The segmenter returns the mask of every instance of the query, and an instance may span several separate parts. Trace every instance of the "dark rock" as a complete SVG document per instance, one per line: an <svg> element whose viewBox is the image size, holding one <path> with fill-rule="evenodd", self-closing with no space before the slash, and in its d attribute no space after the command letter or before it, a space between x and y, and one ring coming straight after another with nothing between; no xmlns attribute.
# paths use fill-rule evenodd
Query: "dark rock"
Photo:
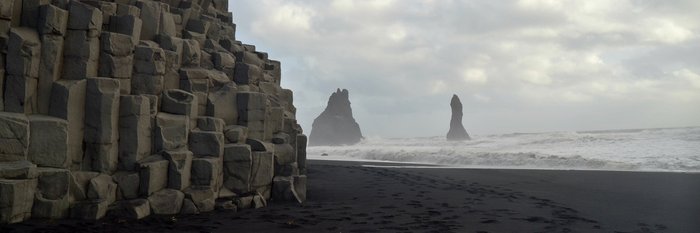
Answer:
<svg viewBox="0 0 700 233"><path fill-rule="evenodd" d="M347 89L338 90L330 96L327 107L321 115L314 120L309 138L309 146L322 146L327 145L331 146L342 145L350 145L358 143L363 138L358 124L353 117Z"/></svg>
<svg viewBox="0 0 700 233"><path fill-rule="evenodd" d="M464 127L462 124L463 111L462 113L463 108L458 96L453 94L450 105L452 110L452 115L450 123L450 128L447 134L447 140L455 141L462 140L470 140L470 138Z"/></svg>

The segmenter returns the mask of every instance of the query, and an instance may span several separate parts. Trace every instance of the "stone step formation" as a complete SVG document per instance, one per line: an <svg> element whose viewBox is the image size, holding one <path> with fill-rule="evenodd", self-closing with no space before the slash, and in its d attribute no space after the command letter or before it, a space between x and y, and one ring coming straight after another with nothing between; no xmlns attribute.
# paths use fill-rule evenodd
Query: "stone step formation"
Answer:
<svg viewBox="0 0 700 233"><path fill-rule="evenodd" d="M0 9L0 224L15 223L31 218L59 219L63 218L96 219L111 214L139 219L152 214L188 214L210 211L217 208L255 208L264 206L269 199L305 202L306 176L306 138L295 118L292 91L280 87L281 64L256 49L235 39L236 28L226 0L81 0L1 0Z"/></svg>

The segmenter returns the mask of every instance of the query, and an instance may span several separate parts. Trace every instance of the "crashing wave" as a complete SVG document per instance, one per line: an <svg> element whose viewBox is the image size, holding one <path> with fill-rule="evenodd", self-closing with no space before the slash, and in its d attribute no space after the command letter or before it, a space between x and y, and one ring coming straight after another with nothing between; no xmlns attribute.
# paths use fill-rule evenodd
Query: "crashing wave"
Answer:
<svg viewBox="0 0 700 233"><path fill-rule="evenodd" d="M475 136L474 140L461 142L445 141L443 137L403 138L384 139L380 138L369 138L354 146L334 147L309 147L308 152L310 158L318 158L324 152L332 157L350 160L375 160L435 164L471 167L542 169L560 169L653 171L700 172L700 128L677 128L671 129L620 130L579 132L523 133Z"/></svg>

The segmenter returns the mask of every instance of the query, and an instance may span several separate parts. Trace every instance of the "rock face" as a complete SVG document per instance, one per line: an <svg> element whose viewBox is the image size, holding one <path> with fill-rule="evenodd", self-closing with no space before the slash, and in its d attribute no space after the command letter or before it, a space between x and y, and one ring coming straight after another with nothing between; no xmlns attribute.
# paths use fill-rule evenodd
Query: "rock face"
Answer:
<svg viewBox="0 0 700 233"><path fill-rule="evenodd" d="M65 218L98 219L110 214L139 219L155 214L199 213L217 208L238 209L263 207L269 199L304 202L306 186L306 137L297 123L292 91L281 87L281 62L268 59L268 54L236 40L234 23L226 0L0 0L0 225L19 222L32 218L57 219ZM349 112L346 90L344 97Z"/></svg>
<svg viewBox="0 0 700 233"><path fill-rule="evenodd" d="M450 103L452 114L450 124L450 128L447 134L447 140L455 141L464 140L470 140L470 138L463 125L462 126L463 111L463 107L461 101L457 95L453 95Z"/></svg>
<svg viewBox="0 0 700 233"><path fill-rule="evenodd" d="M353 117L349 99L349 94L346 89L338 90L330 96L326 109L314 120L309 138L309 146L327 146L350 145L358 143L363 137L359 126Z"/></svg>

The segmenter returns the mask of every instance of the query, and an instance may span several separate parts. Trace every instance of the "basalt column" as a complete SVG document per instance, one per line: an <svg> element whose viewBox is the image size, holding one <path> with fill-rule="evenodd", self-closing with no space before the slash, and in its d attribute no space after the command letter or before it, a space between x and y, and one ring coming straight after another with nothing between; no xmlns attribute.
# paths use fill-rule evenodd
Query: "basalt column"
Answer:
<svg viewBox="0 0 700 233"><path fill-rule="evenodd" d="M292 91L281 87L281 63L235 38L236 27L225 0L0 0L0 227L32 218L51 219L71 218L93 220L112 215L121 218L141 219L152 214L193 214L220 209L262 208L269 200L304 202L306 197L306 137L297 121Z"/></svg>

